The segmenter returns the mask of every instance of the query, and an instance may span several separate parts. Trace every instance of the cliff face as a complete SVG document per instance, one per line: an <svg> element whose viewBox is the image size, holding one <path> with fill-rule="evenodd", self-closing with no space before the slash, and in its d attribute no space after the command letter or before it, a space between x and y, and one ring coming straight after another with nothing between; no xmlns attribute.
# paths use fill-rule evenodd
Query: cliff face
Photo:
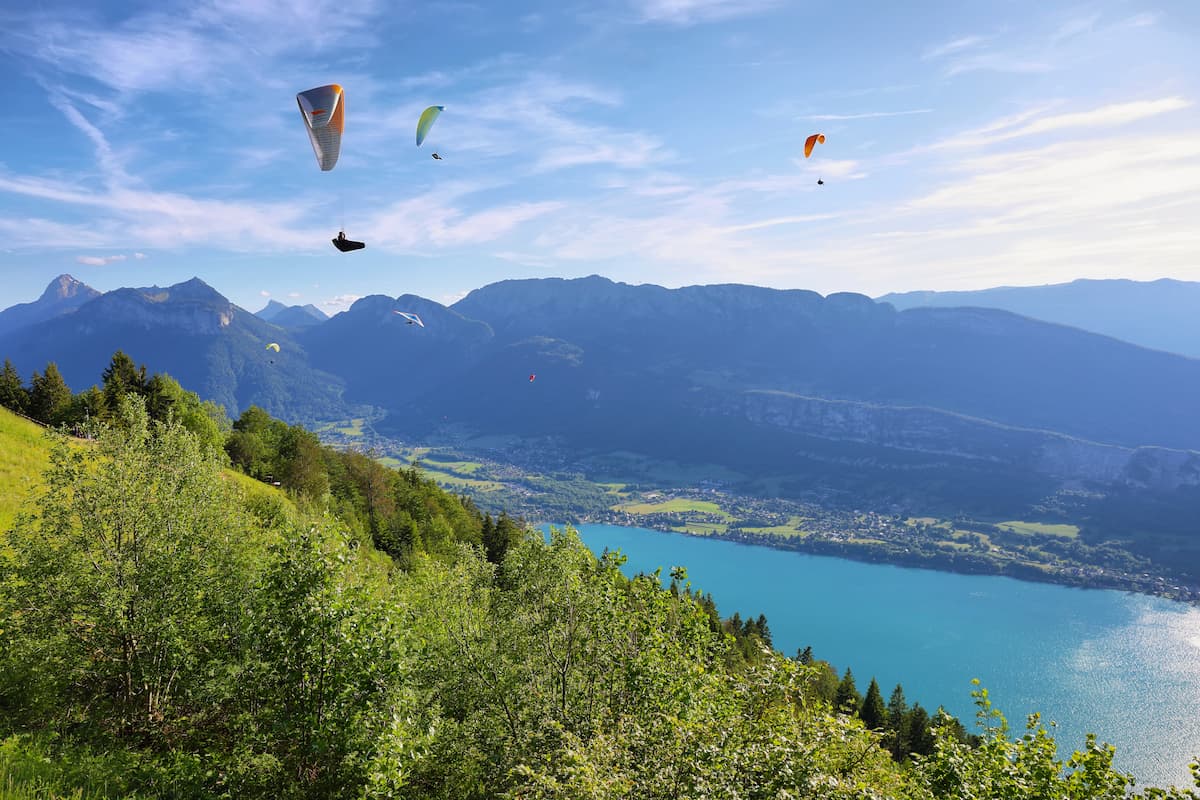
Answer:
<svg viewBox="0 0 1200 800"><path fill-rule="evenodd" d="M748 391L738 395L726 395L723 399L706 392L702 413L739 417L753 423L808 436L873 445L899 450L1014 467L1065 480L1095 481L1164 490L1200 485L1200 453L1156 447L1128 448L1083 440L1052 432L1004 426L984 420L928 408L883 406L860 402L824 399L774 391Z"/></svg>
<svg viewBox="0 0 1200 800"><path fill-rule="evenodd" d="M95 300L86 318L79 319L78 331L83 335L94 333L97 328L109 325L118 320L124 325L145 330L162 329L180 332L190 335L214 335L231 325L237 312L234 305L210 287L196 279L167 288L121 289L110 292Z"/></svg>

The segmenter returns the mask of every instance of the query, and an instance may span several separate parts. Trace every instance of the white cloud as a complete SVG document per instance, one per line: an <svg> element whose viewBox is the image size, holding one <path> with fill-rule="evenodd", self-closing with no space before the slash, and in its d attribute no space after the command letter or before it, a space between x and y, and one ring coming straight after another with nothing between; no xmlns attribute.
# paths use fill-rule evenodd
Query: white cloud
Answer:
<svg viewBox="0 0 1200 800"><path fill-rule="evenodd" d="M285 52L314 53L328 49L349 32L362 30L380 8L375 0L312 0L302 3L280 0L199 0L174 10L159 5L104 29L87 13L31 13L21 21L21 32L12 37L13 47L61 70L92 78L119 92L180 91L198 94L217 93L244 81L247 73L270 73L259 68Z"/></svg>
<svg viewBox="0 0 1200 800"><path fill-rule="evenodd" d="M126 260L126 256L122 254L107 256L77 256L76 261L81 264L93 266L103 266L108 264Z"/></svg>
<svg viewBox="0 0 1200 800"><path fill-rule="evenodd" d="M978 35L970 35L957 38L926 50L921 56L922 60L931 60L972 48L990 38Z"/></svg>
<svg viewBox="0 0 1200 800"><path fill-rule="evenodd" d="M660 22L678 25L689 25L701 22L716 21L759 12L778 5L778 0L632 0L632 5L641 20L647 22Z"/></svg>
<svg viewBox="0 0 1200 800"><path fill-rule="evenodd" d="M948 138L933 145L933 149L961 147L976 148L1031 135L1049 133L1075 128L1093 129L1123 125L1191 107L1192 102L1182 97L1172 97L1107 105L1089 111L1066 113L1049 116L1040 116L1045 109L1035 109L991 123L983 127Z"/></svg>
<svg viewBox="0 0 1200 800"><path fill-rule="evenodd" d="M147 258L147 254L140 252L135 252L133 255L135 259L139 260L143 260Z"/></svg>
<svg viewBox="0 0 1200 800"><path fill-rule="evenodd" d="M292 299L297 299L303 296L300 292L290 292L287 296Z"/></svg>
<svg viewBox="0 0 1200 800"><path fill-rule="evenodd" d="M265 298L269 298L271 295L270 291L264 290L260 290L259 295Z"/></svg>
<svg viewBox="0 0 1200 800"><path fill-rule="evenodd" d="M933 109L924 108L898 111L868 112L849 114L828 114L810 115L807 119L819 121L843 121L882 118L933 113Z"/></svg>
<svg viewBox="0 0 1200 800"><path fill-rule="evenodd" d="M319 305L324 309L328 309L336 313L347 310L356 301L362 297L360 295L350 294L341 294L321 301Z"/></svg>

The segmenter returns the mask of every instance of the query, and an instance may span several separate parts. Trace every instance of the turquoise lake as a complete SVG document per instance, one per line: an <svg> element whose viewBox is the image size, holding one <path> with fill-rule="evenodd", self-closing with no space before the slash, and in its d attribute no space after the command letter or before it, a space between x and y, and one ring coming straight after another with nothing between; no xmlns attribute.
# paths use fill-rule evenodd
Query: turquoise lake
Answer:
<svg viewBox="0 0 1200 800"><path fill-rule="evenodd" d="M1087 731L1117 746L1117 767L1133 773L1142 785L1191 785L1187 763L1200 753L1200 609L1157 598L1113 591L1084 590L990 576L966 575L864 563L635 528L582 524L580 536L594 552L619 549L628 557L627 574L684 565L694 589L712 593L722 616L766 614L776 649L790 655L807 645L841 672L849 665L861 693L875 675L886 698L899 681L910 703L917 701L931 710L942 704L973 730L974 716L970 679L978 677L1019 735L1030 711L1056 722L1060 756L1082 746Z"/></svg>

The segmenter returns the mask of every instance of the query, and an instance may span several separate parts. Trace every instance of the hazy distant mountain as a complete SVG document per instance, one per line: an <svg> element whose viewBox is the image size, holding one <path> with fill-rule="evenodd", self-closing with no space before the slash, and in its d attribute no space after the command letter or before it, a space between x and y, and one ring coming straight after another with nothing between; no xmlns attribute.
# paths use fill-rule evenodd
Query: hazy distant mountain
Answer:
<svg viewBox="0 0 1200 800"><path fill-rule="evenodd" d="M739 401L750 390L782 391L800 396L859 401L884 406L927 407L1016 427L1051 430L1094 441L1129 446L1151 445L1200 449L1200 363L1071 328L989 309L915 309L901 312L860 295L783 291L736 285L699 286L670 290L654 286L631 286L595 277L576 280L505 281L474 291L452 309L491 324L499 342L511 343L539 335L578 346L580 353L567 371L577 393L629 394L629 417L659 405L682 426L686 411ZM548 424L555 414L553 405L532 415ZM531 357L518 373L537 372L542 366ZM497 405L478 398L480 415Z"/></svg>
<svg viewBox="0 0 1200 800"><path fill-rule="evenodd" d="M271 298L266 306L255 313L255 316L267 321L271 321L281 312L287 309L287 305Z"/></svg>
<svg viewBox="0 0 1200 800"><path fill-rule="evenodd" d="M312 304L288 306L272 299L266 306L255 314L259 318L267 321L289 330L308 327L321 323L329 319L328 315Z"/></svg>
<svg viewBox="0 0 1200 800"><path fill-rule="evenodd" d="M494 337L489 325L469 319L433 301L408 294L395 299L381 295L372 295L358 300L346 311L317 326L296 333L316 367L342 376L347 383L348 397L387 408L398 408L414 397L429 392L449 376L469 374L481 351ZM417 313L426 327L408 324L395 310Z"/></svg>
<svg viewBox="0 0 1200 800"><path fill-rule="evenodd" d="M1064 284L1023 287L1002 287L977 291L945 292L920 291L885 295L878 299L901 309L931 306L941 307L964 306L998 308L1038 319L1059 323L1110 336L1147 347L1200 358L1200 283L1163 279L1150 282L1123 280L1079 280Z"/></svg>
<svg viewBox="0 0 1200 800"><path fill-rule="evenodd" d="M0 357L10 356L25 376L55 359L76 390L92 384L117 348L236 413L253 402L288 420L344 418L350 404L367 403L389 412L378 428L414 440L453 431L455 436L552 436L579 457L625 450L685 464L719 464L739 471L764 491L798 494L817 489L849 493L863 502L981 514L1023 514L1065 485L1118 486L1133 492L1194 492L1200 481L1200 401L1200 361L991 308L921 308L902 311L860 295L785 291L738 285L695 286L676 290L592 278L505 281L476 290L450 308L417 296L368 296L324 323L290 331L238 308L198 279L168 288L120 289L93 299L73 312L0 336ZM1200 497L1176 501L1180 525L1200 515ZM396 310L419 313L426 327L407 324ZM263 352L268 340L281 344L279 355Z"/></svg>
<svg viewBox="0 0 1200 800"><path fill-rule="evenodd" d="M18 304L0 312L0 336L23 327L74 311L89 300L100 295L98 291L77 280L68 274L63 274L53 280L38 300L30 303Z"/></svg>
<svg viewBox="0 0 1200 800"><path fill-rule="evenodd" d="M71 314L28 325L0 337L0 356L11 358L26 380L33 370L42 370L48 361L56 361L68 384L76 391L98 382L113 353L120 348L152 372L165 371L175 377L186 388L222 404L234 417L252 402L288 420L311 420L344 414L340 379L312 369L301 346L287 332L234 305L202 281L196 278L173 286L115 290L91 299ZM264 349L273 340L282 346L279 354Z"/></svg>

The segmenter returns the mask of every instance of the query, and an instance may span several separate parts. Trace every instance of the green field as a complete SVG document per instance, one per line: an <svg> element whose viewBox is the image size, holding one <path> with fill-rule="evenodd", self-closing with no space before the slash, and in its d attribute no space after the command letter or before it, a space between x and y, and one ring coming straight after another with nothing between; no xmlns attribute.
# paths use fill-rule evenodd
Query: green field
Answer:
<svg viewBox="0 0 1200 800"><path fill-rule="evenodd" d="M716 515L726 521L730 521L734 518L713 502L677 498L657 503L630 503L617 505L613 509L640 515L662 513L675 513L696 512Z"/></svg>
<svg viewBox="0 0 1200 800"><path fill-rule="evenodd" d="M683 525L670 527L672 531L696 535L705 535L724 534L728 531L728 526L722 523L710 523L690 522Z"/></svg>
<svg viewBox="0 0 1200 800"><path fill-rule="evenodd" d="M802 538L809 534L802 527L805 518L798 516L792 516L786 524L766 527L744 527L741 529L748 533L768 535L785 538L797 537Z"/></svg>
<svg viewBox="0 0 1200 800"><path fill-rule="evenodd" d="M19 417L4 409L0 409L0 533L8 529L18 511L41 483L43 472L49 464L49 443L44 437L44 431L40 426Z"/></svg>
<svg viewBox="0 0 1200 800"><path fill-rule="evenodd" d="M320 425L315 428L315 432L319 433L332 431L350 437L358 437L362 436L364 432L365 418L353 418L355 419L325 423Z"/></svg>
<svg viewBox="0 0 1200 800"><path fill-rule="evenodd" d="M1076 538L1079 532L1078 526L1067 524L1053 524L1017 521L996 522L997 527L1013 533L1029 535L1046 535L1064 538Z"/></svg>

